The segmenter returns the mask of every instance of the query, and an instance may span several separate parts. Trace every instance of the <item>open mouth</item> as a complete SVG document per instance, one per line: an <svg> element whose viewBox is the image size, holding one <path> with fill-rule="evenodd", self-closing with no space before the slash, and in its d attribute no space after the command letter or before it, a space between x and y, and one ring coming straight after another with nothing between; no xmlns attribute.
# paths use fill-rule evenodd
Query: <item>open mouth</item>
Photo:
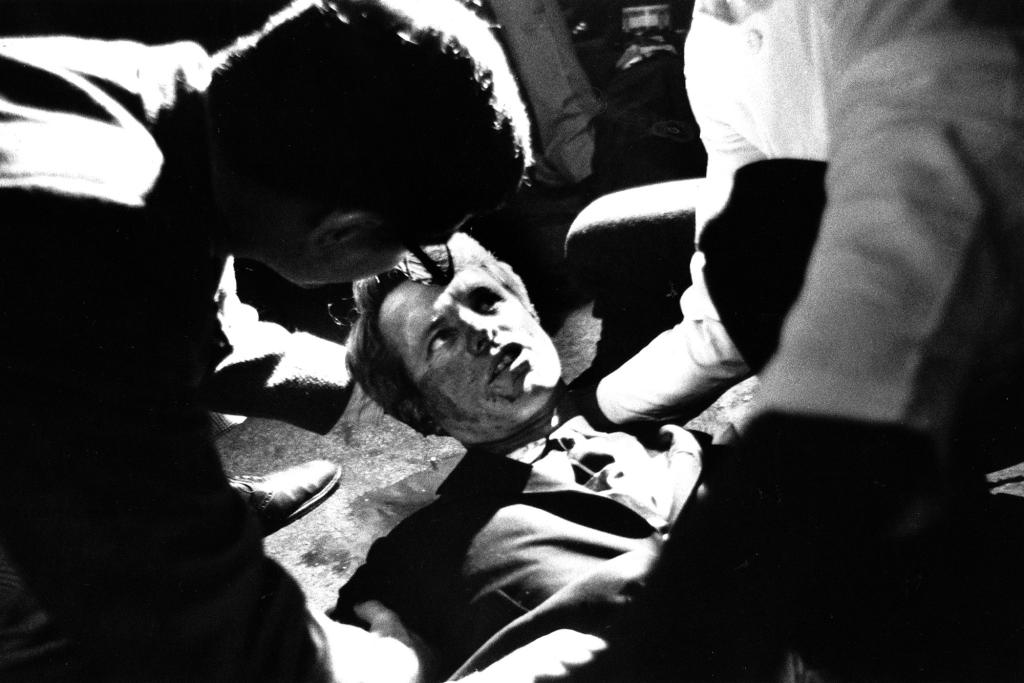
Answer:
<svg viewBox="0 0 1024 683"><path fill-rule="evenodd" d="M489 379L489 383L495 381L500 375L511 367L523 352L524 348L521 344L515 343L509 343L502 346L500 350L493 360Z"/></svg>

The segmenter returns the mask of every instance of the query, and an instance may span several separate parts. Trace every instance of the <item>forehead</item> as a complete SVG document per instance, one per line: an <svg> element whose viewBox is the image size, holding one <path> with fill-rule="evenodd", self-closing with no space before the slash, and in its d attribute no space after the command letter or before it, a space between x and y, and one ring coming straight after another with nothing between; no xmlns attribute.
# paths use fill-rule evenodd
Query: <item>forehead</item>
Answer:
<svg viewBox="0 0 1024 683"><path fill-rule="evenodd" d="M507 292L506 288L488 272L479 268L467 268L457 273L451 283L444 287L409 281L403 282L388 294L381 306L379 314L379 326L386 343L408 363L415 356L427 330L436 316L440 315L450 301L462 302L474 289L483 286Z"/></svg>
<svg viewBox="0 0 1024 683"><path fill-rule="evenodd" d="M436 314L435 304L445 289L441 286L405 281L389 293L382 304L379 313L379 328L388 346L404 360L408 362L420 339Z"/></svg>

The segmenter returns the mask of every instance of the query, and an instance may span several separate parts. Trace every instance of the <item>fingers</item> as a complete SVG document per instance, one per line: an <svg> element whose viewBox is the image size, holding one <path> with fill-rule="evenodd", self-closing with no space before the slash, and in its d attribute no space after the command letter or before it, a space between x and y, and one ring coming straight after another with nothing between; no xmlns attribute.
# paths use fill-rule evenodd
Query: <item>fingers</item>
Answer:
<svg viewBox="0 0 1024 683"><path fill-rule="evenodd" d="M546 635L522 647L485 669L464 680L471 680L475 683L536 683L540 681L554 681L566 679L572 672L592 662L597 654L607 647L605 641L598 637L566 629L562 629Z"/></svg>
<svg viewBox="0 0 1024 683"><path fill-rule="evenodd" d="M662 446L666 448L670 448L673 453L687 453L698 458L702 452L702 448L694 435L686 429L677 425L664 425L658 430L658 435Z"/></svg>
<svg viewBox="0 0 1024 683"><path fill-rule="evenodd" d="M600 637L567 629L561 629L541 638L544 643L544 647L551 648L550 655L561 659L562 663L570 667L576 667L592 661L595 655L607 648L607 643Z"/></svg>
<svg viewBox="0 0 1024 683"><path fill-rule="evenodd" d="M384 626L396 621L400 621L396 613L391 610L378 600L369 600L358 604L353 607L353 613L368 624L371 631L377 631L379 626Z"/></svg>
<svg viewBox="0 0 1024 683"><path fill-rule="evenodd" d="M354 614L367 623L369 631L380 636L394 638L410 646L416 645L413 641L413 635L408 630L398 614L377 600L370 600L358 604L353 607Z"/></svg>

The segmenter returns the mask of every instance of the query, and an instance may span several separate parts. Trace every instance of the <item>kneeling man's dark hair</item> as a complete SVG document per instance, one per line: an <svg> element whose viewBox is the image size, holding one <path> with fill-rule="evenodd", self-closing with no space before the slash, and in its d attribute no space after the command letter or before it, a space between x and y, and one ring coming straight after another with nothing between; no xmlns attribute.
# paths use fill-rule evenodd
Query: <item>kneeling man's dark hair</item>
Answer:
<svg viewBox="0 0 1024 683"><path fill-rule="evenodd" d="M491 210L517 189L530 158L527 115L504 53L485 22L455 0L344 0L313 2L298 2L272 18L260 33L242 39L222 53L208 91L213 131L233 169L265 184L332 205L376 210L399 225L408 241L425 244L443 241L466 216Z"/></svg>

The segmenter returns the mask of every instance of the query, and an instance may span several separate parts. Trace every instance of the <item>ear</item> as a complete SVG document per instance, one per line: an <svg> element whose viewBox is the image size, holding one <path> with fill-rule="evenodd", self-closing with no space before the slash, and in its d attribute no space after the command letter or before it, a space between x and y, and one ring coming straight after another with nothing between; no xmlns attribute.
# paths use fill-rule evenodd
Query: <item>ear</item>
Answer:
<svg viewBox="0 0 1024 683"><path fill-rule="evenodd" d="M309 236L310 243L320 252L341 247L353 247L371 240L378 236L384 225L384 218L376 212L360 209L338 209L329 213L314 227Z"/></svg>

